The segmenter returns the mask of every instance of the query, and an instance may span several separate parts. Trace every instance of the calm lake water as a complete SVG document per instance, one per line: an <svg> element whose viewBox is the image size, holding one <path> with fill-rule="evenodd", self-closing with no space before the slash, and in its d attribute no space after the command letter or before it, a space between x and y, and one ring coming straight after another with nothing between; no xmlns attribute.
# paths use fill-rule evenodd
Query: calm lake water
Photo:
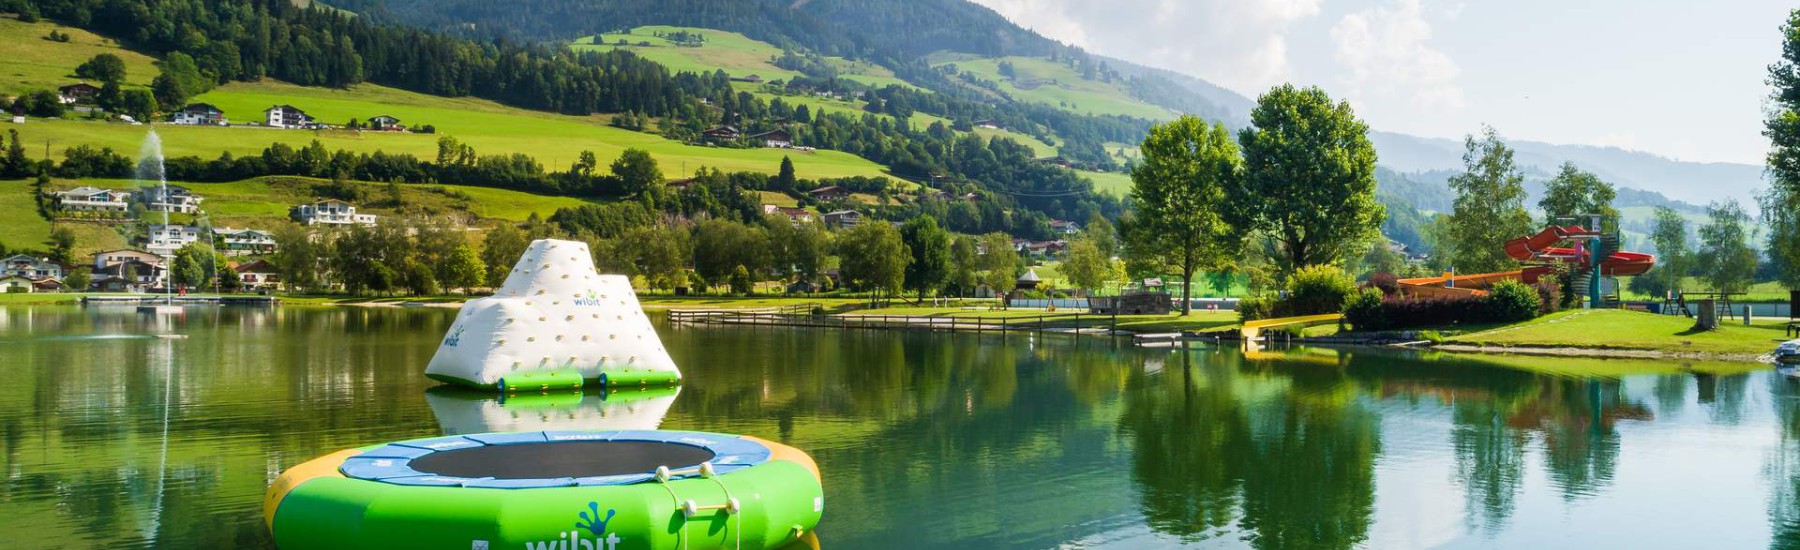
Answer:
<svg viewBox="0 0 1800 550"><path fill-rule="evenodd" d="M1477 358L1313 349L1247 356L1234 350L1137 348L1097 338L658 327L689 381L676 395L561 398L508 402L434 390L421 373L454 312L445 310L331 308L193 309L182 319L158 322L125 308L16 307L0 310L0 546L43 548L262 548L270 544L260 517L260 495L279 470L330 451L398 439L499 429L633 424L757 435L810 451L824 471L828 508L818 536L823 547L865 549L978 548L1800 548L1800 383L1758 366L1718 375L1695 374L1679 363ZM189 335L185 340L155 339L159 330Z"/></svg>

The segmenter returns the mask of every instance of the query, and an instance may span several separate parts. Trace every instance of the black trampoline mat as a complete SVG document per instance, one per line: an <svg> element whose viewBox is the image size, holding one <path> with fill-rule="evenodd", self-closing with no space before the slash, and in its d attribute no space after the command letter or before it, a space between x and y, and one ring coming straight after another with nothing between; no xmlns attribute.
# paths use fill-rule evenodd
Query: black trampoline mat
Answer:
<svg viewBox="0 0 1800 550"><path fill-rule="evenodd" d="M492 445L430 453L410 461L409 467L422 473L452 477L510 479L538 479L651 473L659 466L680 469L692 467L715 458L715 453L705 448L675 443L648 441L580 441Z"/></svg>

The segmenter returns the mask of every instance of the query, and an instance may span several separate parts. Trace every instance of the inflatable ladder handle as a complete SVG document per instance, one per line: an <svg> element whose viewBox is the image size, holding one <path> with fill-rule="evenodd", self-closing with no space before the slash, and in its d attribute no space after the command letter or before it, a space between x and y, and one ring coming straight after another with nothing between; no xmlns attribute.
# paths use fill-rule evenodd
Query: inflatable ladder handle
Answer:
<svg viewBox="0 0 1800 550"><path fill-rule="evenodd" d="M655 479L666 489L682 511L684 521L692 518L703 511L722 510L734 519L737 525L732 529L735 541L735 547L741 549L742 519L740 501L731 495L730 489L719 479L711 462L703 462L698 467L679 470L671 470L666 466L659 466L655 472ZM691 499L681 500L667 483L674 474L689 474L699 472L702 478L713 480L726 495L725 503L701 506ZM682 528L682 547L686 548L685 528Z"/></svg>

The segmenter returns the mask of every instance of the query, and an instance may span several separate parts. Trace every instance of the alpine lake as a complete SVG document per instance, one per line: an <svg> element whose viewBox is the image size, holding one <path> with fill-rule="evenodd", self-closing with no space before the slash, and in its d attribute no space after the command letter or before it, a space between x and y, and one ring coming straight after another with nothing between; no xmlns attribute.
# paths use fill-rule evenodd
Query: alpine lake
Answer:
<svg viewBox="0 0 1800 550"><path fill-rule="evenodd" d="M1800 548L1800 381L1765 365L1457 355L1355 348L1298 348L1248 353L1231 346L1134 347L1129 340L1053 334L964 334L752 327L657 327L687 380L679 390L646 395L558 395L505 399L438 388L421 374L455 315L455 309L322 307L190 308L175 317L139 314L131 307L22 306L0 311L0 548L271 548L260 502L266 486L282 469L333 451L395 440L501 429L580 429L613 423L754 435L810 452L823 472L827 504L816 542L820 547L861 549L1010 548Z"/></svg>

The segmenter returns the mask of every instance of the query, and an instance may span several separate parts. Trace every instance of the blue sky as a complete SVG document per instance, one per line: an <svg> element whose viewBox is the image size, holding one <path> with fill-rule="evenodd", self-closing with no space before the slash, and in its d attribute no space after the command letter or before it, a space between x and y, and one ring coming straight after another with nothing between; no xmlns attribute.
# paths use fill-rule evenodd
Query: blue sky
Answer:
<svg viewBox="0 0 1800 550"><path fill-rule="evenodd" d="M1434 137L1459 137L1491 123L1507 138L1567 144L1610 145L1691 161L1760 164L1767 145L1760 133L1767 88L1763 83L1765 68L1780 55L1780 26L1792 5L1763 0L1702 1L1632 0L1474 2L1427 0L974 0L1029 28L1098 53L1183 72L1220 84L1250 97L1280 82L1318 85L1353 104L1361 116L1377 129Z"/></svg>

